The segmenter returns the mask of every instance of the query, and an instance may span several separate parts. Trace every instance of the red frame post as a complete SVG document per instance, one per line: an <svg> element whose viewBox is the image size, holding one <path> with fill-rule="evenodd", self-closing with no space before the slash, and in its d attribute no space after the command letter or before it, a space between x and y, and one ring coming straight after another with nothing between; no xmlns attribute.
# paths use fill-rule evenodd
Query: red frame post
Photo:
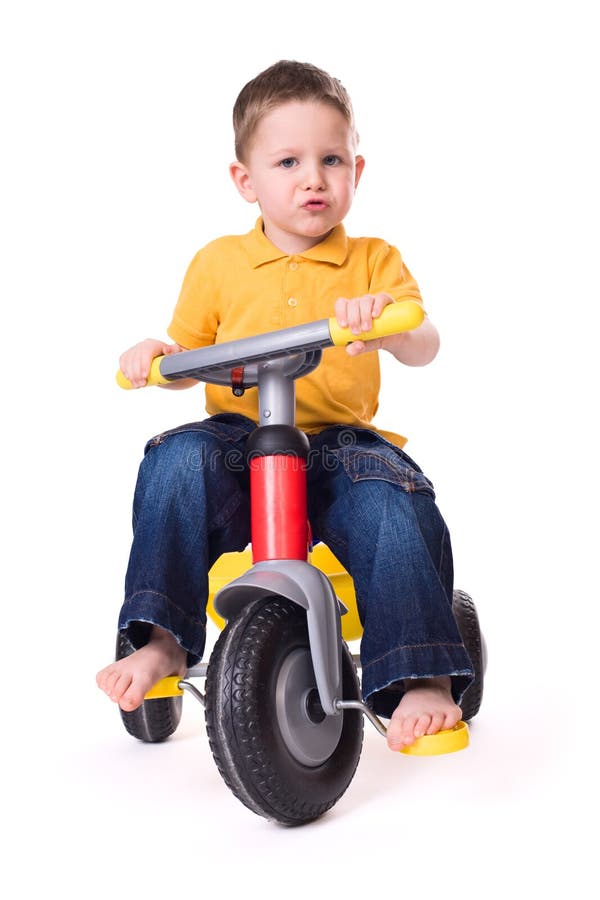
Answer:
<svg viewBox="0 0 600 900"><path fill-rule="evenodd" d="M307 515L306 482L306 461L298 456L278 454L267 456L256 457L250 461L251 527L253 562L274 559L307 559L309 535Z"/></svg>

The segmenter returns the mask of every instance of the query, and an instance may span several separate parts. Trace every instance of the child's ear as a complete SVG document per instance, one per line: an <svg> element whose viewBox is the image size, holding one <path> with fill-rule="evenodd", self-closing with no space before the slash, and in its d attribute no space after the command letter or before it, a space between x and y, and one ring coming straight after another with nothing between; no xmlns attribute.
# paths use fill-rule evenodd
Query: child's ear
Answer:
<svg viewBox="0 0 600 900"><path fill-rule="evenodd" d="M236 160L229 167L230 174L237 189L244 199L251 203L256 202L257 198L251 183L250 173L244 164Z"/></svg>
<svg viewBox="0 0 600 900"><path fill-rule="evenodd" d="M355 190L358 185L360 179L365 165L365 161L364 157L360 156L355 156Z"/></svg>

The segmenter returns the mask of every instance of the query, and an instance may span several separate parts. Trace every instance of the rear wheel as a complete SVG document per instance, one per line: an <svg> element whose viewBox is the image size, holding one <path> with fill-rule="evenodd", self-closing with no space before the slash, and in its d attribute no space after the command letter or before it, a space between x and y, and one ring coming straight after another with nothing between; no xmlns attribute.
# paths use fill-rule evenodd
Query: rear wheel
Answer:
<svg viewBox="0 0 600 900"><path fill-rule="evenodd" d="M221 775L232 792L249 808L260 815L286 825L299 825L315 819L333 806L350 784L360 757L363 733L362 713L348 709L336 716L326 716L320 705L311 659L305 610L283 597L267 597L252 602L235 618L230 621L213 649L206 679L206 722L211 749ZM360 699L360 690L352 657L347 647L342 645L343 699Z"/></svg>
<svg viewBox="0 0 600 900"><path fill-rule="evenodd" d="M152 743L162 742L171 736L175 731L180 721L182 712L182 696L147 700L137 709L130 712L120 710L121 719L128 733L142 741ZM119 633L117 638L116 653L116 660L121 659L132 654L136 650L126 636Z"/></svg>
<svg viewBox="0 0 600 900"><path fill-rule="evenodd" d="M461 637L471 660L474 670L474 679L464 694L461 701L462 717L464 721L468 721L476 715L480 708L482 700L484 676L487 665L487 650L484 638L481 631L475 605L471 597L463 591L454 590L452 608Z"/></svg>

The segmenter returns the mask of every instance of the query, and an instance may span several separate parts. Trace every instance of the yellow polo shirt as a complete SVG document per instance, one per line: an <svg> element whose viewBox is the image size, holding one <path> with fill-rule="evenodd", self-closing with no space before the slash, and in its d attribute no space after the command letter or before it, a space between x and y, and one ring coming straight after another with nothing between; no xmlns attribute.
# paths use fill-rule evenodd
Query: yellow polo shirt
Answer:
<svg viewBox="0 0 600 900"><path fill-rule="evenodd" d="M348 299L367 294L386 292L396 301L412 299L422 302L418 286L406 268L397 249L378 238L349 238L340 223L325 240L301 254L288 256L265 237L260 217L254 229L245 235L220 237L199 251L188 268L168 333L175 342L188 349L259 334L333 316L335 302L340 296ZM324 350L321 363L316 370L296 382L297 426L307 432L317 432L332 424L345 424L374 429L371 422L377 410L380 379L378 353L374 351L351 358L342 347ZM257 388L248 389L241 398L235 398L230 388L208 384L206 388L206 409L210 415L226 412L237 412L258 421ZM398 446L403 446L407 439L387 432L379 432Z"/></svg>

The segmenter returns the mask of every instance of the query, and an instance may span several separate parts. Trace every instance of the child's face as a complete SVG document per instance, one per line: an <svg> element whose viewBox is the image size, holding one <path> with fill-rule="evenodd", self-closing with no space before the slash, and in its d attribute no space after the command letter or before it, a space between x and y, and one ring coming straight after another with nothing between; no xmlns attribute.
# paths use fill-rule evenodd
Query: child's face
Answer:
<svg viewBox="0 0 600 900"><path fill-rule="evenodd" d="M324 103L291 101L281 105L265 115L259 123L253 136L245 164L238 162L232 164L231 173L240 193L250 202L258 201L263 217L265 234L280 249L289 254L300 253L323 240L332 229L343 220L351 206L355 190L364 166L364 159L355 155L354 136L344 117L337 109Z"/></svg>

